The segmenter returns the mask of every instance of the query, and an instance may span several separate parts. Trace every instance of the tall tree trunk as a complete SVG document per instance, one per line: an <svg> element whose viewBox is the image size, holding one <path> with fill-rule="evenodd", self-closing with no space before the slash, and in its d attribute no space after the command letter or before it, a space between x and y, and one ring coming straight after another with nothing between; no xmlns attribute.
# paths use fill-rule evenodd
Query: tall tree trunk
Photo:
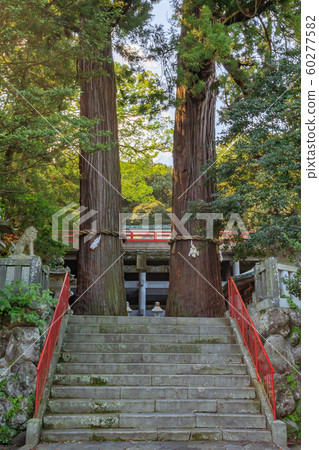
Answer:
<svg viewBox="0 0 319 450"><path fill-rule="evenodd" d="M80 114L90 119L97 119L101 121L94 128L92 142L104 145L104 149L89 153L82 149L82 154L85 158L80 157L80 204L88 209L83 214L95 209L99 213L91 219L81 224L80 229L91 229L92 220L96 220L96 229L119 231L120 193L121 189L117 115L116 110L116 86L111 43L104 51L102 56L108 60L102 63L103 72L101 74L101 62L82 60L80 66L82 81L82 90L80 102ZM94 238L85 243L84 236L80 236L80 244L78 262L78 301L75 305L75 312L79 314L114 315L126 315L126 301L125 297L122 241L117 237L102 234L98 246L94 250L89 248ZM100 136L99 132L108 132L108 136Z"/></svg>
<svg viewBox="0 0 319 450"><path fill-rule="evenodd" d="M201 74L206 83L205 90L199 95L195 97L183 86L177 87L177 99L178 105L175 115L174 144L173 151L174 166L173 177L173 192L172 211L180 219L188 208L188 202L202 200L206 202L212 201L213 185L207 185L205 175L200 178L202 166L210 160L215 157L215 123L216 93L213 89L215 77L215 62L208 62ZM218 317L223 316L225 309L225 303L222 296L221 275L218 248L214 242L192 241L199 251L199 256L195 258L188 256L190 248L190 241L177 241L171 246L170 265L170 281L167 308L167 316L193 316ZM203 225L202 221L190 220L184 226L191 235L198 234L197 227ZM174 225L173 230L180 234Z"/></svg>

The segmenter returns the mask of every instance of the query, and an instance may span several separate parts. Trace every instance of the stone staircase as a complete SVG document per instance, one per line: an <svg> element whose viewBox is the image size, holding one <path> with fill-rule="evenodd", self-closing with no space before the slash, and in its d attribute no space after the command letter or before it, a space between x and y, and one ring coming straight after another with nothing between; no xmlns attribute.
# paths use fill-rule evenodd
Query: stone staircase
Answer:
<svg viewBox="0 0 319 450"><path fill-rule="evenodd" d="M74 315L70 318L45 415L43 420L42 441L49 442L67 441L160 440L170 441L203 440L259 442L272 443L271 433L266 427L266 418L260 411L260 405L245 366L240 350L227 318L166 318L81 316Z"/></svg>

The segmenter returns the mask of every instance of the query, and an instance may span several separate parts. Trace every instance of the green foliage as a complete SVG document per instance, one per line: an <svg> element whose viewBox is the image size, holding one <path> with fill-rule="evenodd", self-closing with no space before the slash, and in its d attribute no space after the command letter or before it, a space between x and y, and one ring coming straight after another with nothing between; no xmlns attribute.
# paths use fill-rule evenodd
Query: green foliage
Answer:
<svg viewBox="0 0 319 450"><path fill-rule="evenodd" d="M0 29L9 39L6 56L11 63L13 73L5 72L6 63L1 66L8 81L0 79L3 95L0 100L0 133L2 137L0 157L0 192L7 216L15 227L22 231L28 226L33 225L38 229L38 238L35 245L35 250L47 264L64 253L65 247L51 239L52 215L70 202L79 200L79 186L78 153L81 147L88 152L100 149L88 138L93 122L79 116L79 90L76 84L76 58L80 56L76 40L66 29L78 26L77 13L70 4L66 4L61 16L57 15L59 4L53 15L57 21L43 11L46 2L36 0L32 3L26 1L15 7L5 1L9 19ZM123 191L128 200L136 203L154 200L152 189L145 181L145 170L151 166L150 161L160 151L171 150L171 122L159 114L160 106L166 100L157 76L149 72L136 74L128 67L117 64L118 106L120 133L120 146L123 162ZM104 26L106 21L95 22L99 9L95 8L94 16L86 24L88 36L90 27ZM99 39L105 44L105 37L96 35L93 42L97 44ZM21 82L18 76L23 68L25 76ZM21 39L24 40L24 54L21 53ZM90 2L81 6L88 12ZM132 15L137 17L138 7ZM28 59L35 63L28 64ZM31 29L26 25L32 23ZM14 82L15 88L10 86Z"/></svg>
<svg viewBox="0 0 319 450"><path fill-rule="evenodd" d="M210 75L209 67L213 59L230 73L232 78L243 88L249 79L249 74L259 62L268 58L272 55L276 42L284 40L286 45L288 39L300 39L300 3L296 0L290 0L269 2L263 1L256 3L246 0L239 2L235 0L220 1L194 0L183 0L182 5L176 4L176 15L182 25L182 33L178 48L179 57L178 78L179 83L184 86L196 97L204 91L207 79ZM215 87L220 83L216 82Z"/></svg>
<svg viewBox="0 0 319 450"><path fill-rule="evenodd" d="M203 79L203 71L205 67L212 59L223 58L232 53L233 43L227 26L213 19L216 5L216 2L201 2L189 0L185 0L183 3L182 25L184 29L184 35L183 35L178 48L181 62L179 69L179 82L187 86L194 96L198 96L204 89L206 83Z"/></svg>
<svg viewBox="0 0 319 450"><path fill-rule="evenodd" d="M171 167L161 164L155 164L152 169L147 175L146 179L148 184L152 187L153 191L153 195L155 199L161 202L168 208L171 206L172 188L172 180L173 170Z"/></svg>
<svg viewBox="0 0 319 450"><path fill-rule="evenodd" d="M300 312L301 312L301 310L298 305L295 304L291 297L287 296L284 296L284 299L285 297L287 301L290 308L294 309Z"/></svg>
<svg viewBox="0 0 319 450"><path fill-rule="evenodd" d="M220 145L217 155L217 163L211 163L207 166L210 180L218 182L217 192L213 202L209 205L212 211L222 213L227 221L231 213L239 213L243 219L248 230L253 232L246 241L240 236L234 239L236 244L234 248L237 258L243 258L253 254L259 257L276 255L284 249L290 257L297 252L294 242L298 242L300 237L300 104L299 49L285 51L280 60L269 59L266 65L262 65L251 77L249 85L249 94L241 95L239 101L237 87L227 107L222 111L221 120L228 128L224 136L224 144Z"/></svg>
<svg viewBox="0 0 319 450"><path fill-rule="evenodd" d="M295 364L295 365L294 369L292 373L286 376L286 378L287 382L293 391L295 391L297 387L297 382L296 377L298 377L298 373L300 370L300 368L298 364ZM300 333L300 329L298 327L298 333ZM295 328L297 328L296 326Z"/></svg>
<svg viewBox="0 0 319 450"><path fill-rule="evenodd" d="M301 438L301 402L299 399L296 403L296 409L289 415L282 419L287 423L287 435L289 439L296 440L300 440ZM293 427L291 423L288 422L294 422L294 426Z"/></svg>
<svg viewBox="0 0 319 450"><path fill-rule="evenodd" d="M121 158L121 168L122 190L125 200L123 207L125 211L130 211L140 203L149 203L155 200L163 201L161 195L165 196L164 204L170 201L167 197L170 193L168 178L171 171L165 166L158 164L154 164L153 159L161 152L172 151L172 136L173 132L171 120L163 114L163 108L169 107L169 101L160 85L159 76L150 72L134 73L132 69L126 65L115 64L118 94L117 107L119 126L119 142ZM165 188L162 187L165 182Z"/></svg>
<svg viewBox="0 0 319 450"><path fill-rule="evenodd" d="M152 187L147 184L146 175L150 167L151 163L148 158L142 158L134 162L129 162L121 161L122 189L123 196L125 197L124 207L125 211L131 211L134 207L134 206L140 202L149 202L154 201L153 192Z"/></svg>
<svg viewBox="0 0 319 450"><path fill-rule="evenodd" d="M283 278L283 281L287 287L289 294L301 299L301 269L300 258L298 258L293 260L297 266L297 270L292 277L288 278L287 276ZM294 240L290 240L290 244L295 251L298 256L300 255L301 245L300 241ZM288 300L290 307L301 310L293 301L289 296Z"/></svg>
<svg viewBox="0 0 319 450"><path fill-rule="evenodd" d="M88 143L85 134L90 125L87 120L78 117L72 100L79 90L72 80L76 70L75 48L63 26L56 23L55 15L48 7L48 2L40 0L25 0L13 3L6 0L2 4L2 9L5 19L1 22L0 29L1 40L4 44L0 59L0 85L2 94L0 100L0 129L1 141L0 164L0 193L3 197L6 215L14 226L22 231L29 225L35 226L39 232L35 250L42 256L45 262L63 253L63 247L49 239L52 212L60 208L61 197L65 201L66 193L71 189L73 198L75 197L74 186L77 176L77 171L71 170L69 162L74 158L74 151L71 144L79 142Z"/></svg>
<svg viewBox="0 0 319 450"><path fill-rule="evenodd" d="M301 267L299 266L296 273L291 276L293 277L290 278L286 277L285 276L283 280L290 294L300 299L301 297Z"/></svg>
<svg viewBox="0 0 319 450"><path fill-rule="evenodd" d="M32 99L41 114L49 113L44 120L22 100L17 103L16 96L12 96L12 102L7 101L3 106L3 116L5 117L12 106L11 121L7 118L3 125L3 144L6 151L0 155L0 164L4 171L0 175L5 194L4 200L6 215L17 228L22 230L27 226L34 225L38 230L38 238L35 245L35 250L47 264L64 253L66 247L51 240L52 224L52 215L67 204L79 200L79 176L78 163L80 146L85 145L88 152L96 150L88 140L92 121L78 117L73 103L78 104L79 90L67 91L70 98L63 97L63 111L57 114L47 97L54 99L54 94L49 91L34 92ZM168 101L159 83L158 77L150 72L135 74L128 66L116 64L118 95L119 139L122 163L122 190L128 204L133 202L133 207L142 202L153 201L152 188L146 177L156 172L158 165L154 165L153 158L161 151L170 151L172 144L172 129L170 119L160 114L161 104ZM60 89L53 89L57 96L63 96ZM15 143L14 150L10 150L11 141ZM52 129L48 123L53 123L56 129ZM69 150L69 143L73 143L73 148Z"/></svg>
<svg viewBox="0 0 319 450"><path fill-rule="evenodd" d="M31 225L38 229L38 238L35 244L35 251L47 263L63 254L67 248L51 239L52 214L73 201L79 201L79 184L78 153L81 148L88 152L102 149L90 139L95 122L79 116L79 98L80 94L78 66L78 60L91 58L100 66L95 73L102 74L101 67L104 60L101 50L110 44L110 34L118 35L117 50L124 49L125 39L133 32L139 34L143 23L146 27L153 0L113 1L93 0L83 2L35 0L23 0L16 2L4 0L2 4L2 20L0 26L0 39L3 44L0 59L0 133L1 137L0 152L0 193L6 214L13 226L21 231ZM157 77L149 73L136 75L126 66L118 69L119 103L120 127L123 131L121 141L122 149L128 160L133 156L137 158L139 152L153 152L170 148L170 134L168 122L154 117L164 97ZM134 118L128 127L121 126L129 115ZM156 132L162 136L157 139Z"/></svg>
<svg viewBox="0 0 319 450"><path fill-rule="evenodd" d="M170 219L168 215L164 204L159 201L155 201L150 203L143 203L139 205L134 208L131 222L134 224L140 224L142 219L148 217L150 224L154 224L155 220L155 214L161 214L162 219L162 223L170 223Z"/></svg>
<svg viewBox="0 0 319 450"><path fill-rule="evenodd" d="M154 158L160 151L164 152L171 151L172 145L172 124L170 118L165 116L164 112L170 103L162 87L158 76L150 71L144 71L141 73L135 73L129 66L116 63L115 67L117 83L117 108L119 127L119 143L122 162L134 162L141 158Z"/></svg>
<svg viewBox="0 0 319 450"><path fill-rule="evenodd" d="M172 170L170 167L160 164L154 164L151 157L144 157L131 162L123 161L121 162L122 184L122 191L125 198L125 202L123 202L123 210L126 212L131 212L139 203L150 203L157 201L163 202L166 208L170 206L171 200L172 178Z"/></svg>
<svg viewBox="0 0 319 450"><path fill-rule="evenodd" d="M179 50L179 84L197 99L205 98L207 87L222 92L223 106L219 119L225 130L217 150L217 160L211 160L203 170L210 183L218 189L211 202L201 202L191 205L193 211L224 213L224 220L215 228L216 236L224 228L232 213L240 214L248 230L252 232L246 241L240 234L224 245L232 245L236 259L243 259L249 255L254 255L260 258L284 253L290 257L296 252L290 240L298 241L300 232L300 64L299 27L295 24L300 17L300 2L294 0L267 2L257 2L229 0L224 2L199 0L184 0L180 12L182 28ZM217 63L219 76L215 76L212 61Z"/></svg>
<svg viewBox="0 0 319 450"><path fill-rule="evenodd" d="M296 407L294 411L289 415L282 419L287 423L288 438L295 440L299 440L301 437L301 402L299 399L296 403ZM300 371L300 367L296 364L292 373L286 376L287 383L294 392L300 382L298 371ZM294 422L294 426L290 423L290 422Z"/></svg>
<svg viewBox="0 0 319 450"><path fill-rule="evenodd" d="M26 322L35 326L43 327L45 323L37 311L37 307L43 307L48 311L56 305L56 300L52 298L49 290L41 291L41 285L35 283L27 284L20 282L15 282L4 286L0 291L0 318L3 319L7 317L10 319L10 322Z"/></svg>
<svg viewBox="0 0 319 450"><path fill-rule="evenodd" d="M161 83L158 75L150 71L146 70L142 72L135 72L131 67L126 64L115 63L115 68L117 80L117 93L118 113L119 119L123 119L127 115L146 116L150 119L154 118L161 112L170 106L170 102L161 85Z"/></svg>
<svg viewBox="0 0 319 450"><path fill-rule="evenodd" d="M295 332L297 332L299 336L300 341L301 339L301 329L298 327L294 325L295 326L292 326L290 334L290 338L292 341L292 337Z"/></svg>
<svg viewBox="0 0 319 450"><path fill-rule="evenodd" d="M7 426L9 425L4 425L0 427L0 443L3 444L8 444L15 436L18 433L17 430L13 429L14 428Z"/></svg>

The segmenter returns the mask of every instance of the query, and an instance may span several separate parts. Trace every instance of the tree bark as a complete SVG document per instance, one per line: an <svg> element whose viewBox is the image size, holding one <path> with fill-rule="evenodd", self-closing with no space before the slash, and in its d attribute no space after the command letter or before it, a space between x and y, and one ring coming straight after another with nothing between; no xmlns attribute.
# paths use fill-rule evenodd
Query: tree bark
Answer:
<svg viewBox="0 0 319 450"><path fill-rule="evenodd" d="M194 98L185 86L179 85L177 91L177 101L179 105L176 110L175 122L173 156L174 162L172 211L180 218L187 210L188 201L203 201L211 202L214 189L212 185L205 185L205 176L200 177L200 169L207 161L215 158L216 154L214 146L215 128L216 91L214 91L215 67L214 61L208 61L199 74L200 80L205 82L205 90ZM200 250L200 256L193 258L188 256L190 245L189 241L179 241L172 245L170 263L170 283L166 314L173 316L223 316L225 309L225 302L222 295L220 264L215 244L210 243ZM217 11L212 11L212 25L219 20L224 26L247 21L267 10L274 4L276 0L251 0L244 9L231 1L228 9L222 15ZM199 5L195 4L184 2L184 14L193 14L198 18L200 13ZM184 227L192 234L196 234L196 228L200 223L196 221L188 221ZM238 70L232 70L231 76L242 89L246 88L239 76ZM186 33L186 28L182 26L181 43ZM194 241L194 245L198 248L203 246ZM183 66L183 62L180 57L179 63Z"/></svg>
<svg viewBox="0 0 319 450"><path fill-rule="evenodd" d="M119 231L120 193L121 187L119 149L118 144L118 129L116 107L116 86L111 43L104 51L102 56L108 60L102 62L90 60L83 60L79 63L82 80L81 86L80 111L81 115L91 119L99 119L99 123L94 125L92 143L102 145L103 149L88 153L81 148L80 167L81 178L80 183L80 204L87 208L82 215L92 210L99 212L91 219L81 223L80 230L92 228L92 221L96 219L96 229ZM127 315L124 281L124 269L122 255L122 242L119 237L102 235L98 246L93 250L89 248L96 236L84 243L85 236L80 236L79 244L77 301L74 307L76 314L116 315ZM108 132L108 136L100 136L99 132Z"/></svg>
<svg viewBox="0 0 319 450"><path fill-rule="evenodd" d="M172 212L180 219L188 209L188 202L202 200L210 203L214 188L211 184L206 184L206 176L200 177L202 166L216 156L214 144L215 136L215 125L216 91L214 91L215 71L215 61L210 61L202 72L202 79L206 80L205 90L199 95L195 97L183 86L177 87L177 101L179 105L176 110L175 120L173 156L174 163ZM225 302L222 295L221 276L218 248L214 242L192 241L199 251L199 256L195 258L188 256L190 248L190 241L178 241L171 246L170 263L170 280L166 314L170 316L219 317L223 316L225 311ZM184 225L191 235L198 234L197 227L203 225L203 221L190 220ZM173 230L180 234L174 225Z"/></svg>

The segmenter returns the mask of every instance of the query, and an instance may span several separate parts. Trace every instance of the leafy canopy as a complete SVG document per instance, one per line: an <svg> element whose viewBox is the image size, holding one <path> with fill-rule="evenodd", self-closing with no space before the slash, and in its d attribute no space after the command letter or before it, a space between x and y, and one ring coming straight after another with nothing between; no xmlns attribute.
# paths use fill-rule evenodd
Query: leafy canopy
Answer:
<svg viewBox="0 0 319 450"><path fill-rule="evenodd" d="M253 232L246 242L239 237L235 248L237 256L242 258L248 255L277 255L282 249L293 255L295 250L291 243L299 240L300 236L300 100L299 51L286 51L285 58L278 61L268 60L267 66L256 71L249 86L249 94L233 100L222 112L221 122L228 127L224 135L224 143L219 146L216 165L213 161L209 170L211 180L217 179L218 185L217 192L210 206L212 210L224 213L226 219L234 212L241 214L249 230Z"/></svg>
<svg viewBox="0 0 319 450"><path fill-rule="evenodd" d="M96 58L96 50L109 44L111 29L116 40L116 49L125 52L125 44L132 36L147 31L152 1L139 0L114 2L95 0L75 2L71 1L23 0L19 2L4 0L2 4L2 20L0 26L0 38L3 44L0 59L0 195L5 216L10 219L14 227L22 230L31 224L39 230L35 251L47 262L63 253L65 247L51 240L51 215L72 201L78 201L79 187L78 153L81 147L89 152L99 150L99 146L91 142L90 135L94 122L79 116L79 86L77 62L81 57ZM118 111L120 126L120 146L127 176L123 176L123 188L129 200L139 203L147 198L152 199L152 189L144 181L142 171L151 166L151 159L160 151L168 151L171 146L171 122L159 113L161 103L168 103L157 76L149 72L136 73L128 66L116 65L118 92ZM141 177L136 186L131 177L139 172Z"/></svg>

